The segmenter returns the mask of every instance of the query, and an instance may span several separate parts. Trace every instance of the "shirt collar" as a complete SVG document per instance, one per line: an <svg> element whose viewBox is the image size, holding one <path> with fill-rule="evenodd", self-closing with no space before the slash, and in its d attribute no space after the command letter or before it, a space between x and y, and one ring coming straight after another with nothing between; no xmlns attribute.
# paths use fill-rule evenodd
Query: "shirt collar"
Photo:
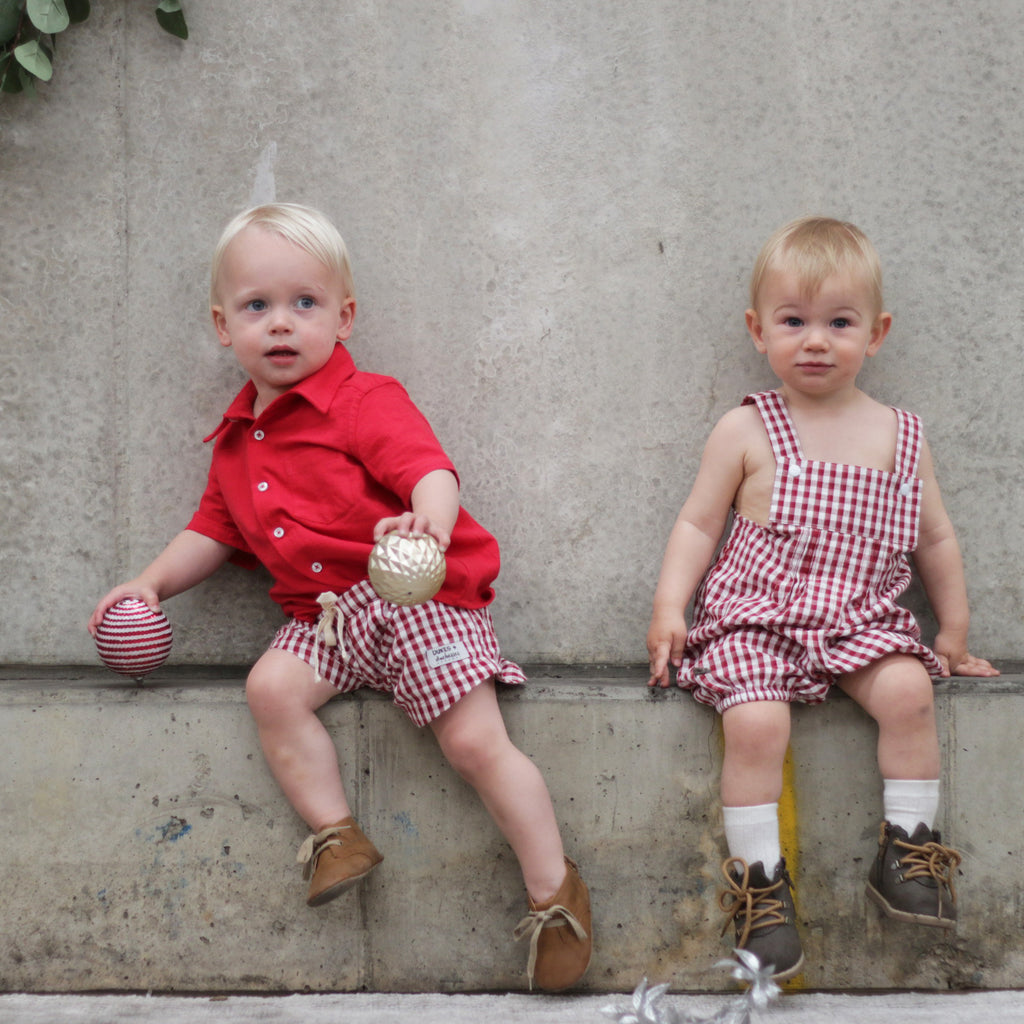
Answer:
<svg viewBox="0 0 1024 1024"><path fill-rule="evenodd" d="M341 343L337 343L327 363L319 370L292 387L286 394L301 397L321 413L327 412L339 387L355 373L357 369L351 355ZM218 428L205 438L204 443L213 440L232 422L254 422L253 406L257 395L256 386L249 380L228 407ZM282 394L271 406L276 405Z"/></svg>

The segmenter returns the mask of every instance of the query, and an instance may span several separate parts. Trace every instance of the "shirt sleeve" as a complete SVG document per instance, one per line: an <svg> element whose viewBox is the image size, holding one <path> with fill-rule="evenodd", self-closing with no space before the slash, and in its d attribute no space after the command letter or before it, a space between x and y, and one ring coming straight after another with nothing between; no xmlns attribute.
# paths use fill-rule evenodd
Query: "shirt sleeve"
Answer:
<svg viewBox="0 0 1024 1024"><path fill-rule="evenodd" d="M186 528L236 549L236 553L231 556L231 561L244 567L252 569L258 567L260 563L238 529L228 511L216 475L216 451L206 487L197 510L188 524Z"/></svg>
<svg viewBox="0 0 1024 1024"><path fill-rule="evenodd" d="M353 453L376 480L399 497L408 505L414 487L426 474L439 469L449 471L458 478L454 465L446 454L424 415L417 408L401 384L393 380L387 380L367 391L358 404L351 424Z"/></svg>

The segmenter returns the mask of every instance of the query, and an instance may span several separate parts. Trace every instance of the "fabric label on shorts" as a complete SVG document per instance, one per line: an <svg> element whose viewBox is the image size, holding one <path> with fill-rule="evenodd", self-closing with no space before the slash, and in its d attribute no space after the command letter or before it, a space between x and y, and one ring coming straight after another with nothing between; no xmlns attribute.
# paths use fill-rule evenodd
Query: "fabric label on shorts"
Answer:
<svg viewBox="0 0 1024 1024"><path fill-rule="evenodd" d="M468 659L469 655L463 643L458 641L428 650L426 654L428 663L431 668L435 668Z"/></svg>

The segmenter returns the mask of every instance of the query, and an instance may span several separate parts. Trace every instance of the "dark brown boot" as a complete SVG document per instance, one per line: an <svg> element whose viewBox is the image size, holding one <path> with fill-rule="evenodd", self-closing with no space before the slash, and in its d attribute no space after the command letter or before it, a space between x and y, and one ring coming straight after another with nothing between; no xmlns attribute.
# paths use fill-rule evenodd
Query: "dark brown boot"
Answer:
<svg viewBox="0 0 1024 1024"><path fill-rule="evenodd" d="M722 863L722 872L730 886L719 895L719 906L728 916L722 935L734 922L736 934L736 947L755 954L763 967L772 966L774 980L782 980L795 976L802 967L804 959L795 923L796 919L791 882L783 859L779 863L772 878L768 879L761 860L749 866L743 859L734 857Z"/></svg>
<svg viewBox="0 0 1024 1024"><path fill-rule="evenodd" d="M559 991L570 987L580 980L589 965L592 950L591 913L588 889L580 876L576 863L566 857L566 878L551 900L539 905L529 898L529 912L512 932L516 940L527 937L531 940L527 972L531 989L534 982L545 991Z"/></svg>
<svg viewBox="0 0 1024 1024"><path fill-rule="evenodd" d="M880 829L878 853L870 869L866 893L891 918L940 928L954 928L957 920L956 898L953 876L962 859L958 852L940 843L940 833L929 829L925 823L919 823L910 837L903 828L883 821Z"/></svg>
<svg viewBox="0 0 1024 1024"><path fill-rule="evenodd" d="M353 819L349 817L307 838L300 848L297 859L303 866L303 879L311 879L307 900L308 907L319 906L333 899L368 875L384 859Z"/></svg>

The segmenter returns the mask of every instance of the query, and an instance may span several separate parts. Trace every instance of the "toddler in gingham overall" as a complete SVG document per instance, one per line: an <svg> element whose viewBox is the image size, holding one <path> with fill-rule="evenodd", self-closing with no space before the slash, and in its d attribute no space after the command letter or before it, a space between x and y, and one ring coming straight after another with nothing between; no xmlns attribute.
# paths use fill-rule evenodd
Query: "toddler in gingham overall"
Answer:
<svg viewBox="0 0 1024 1024"><path fill-rule="evenodd" d="M344 790L334 742L315 712L337 693L368 687L389 692L414 723L431 728L451 765L474 787L518 858L528 896L527 913L513 933L529 940L528 977L541 988L558 991L576 983L589 965L591 949L590 898L575 863L565 856L548 789L537 767L509 741L498 705L495 682L524 683L522 669L501 657L488 610L499 565L498 544L459 504L458 476L426 421L395 379L358 371L344 346L352 331L355 301L347 250L337 230L317 211L291 204L272 204L247 211L229 222L215 250L211 278L211 310L219 341L233 352L250 379L207 440L216 439L208 483L198 510L188 525L138 577L113 589L98 604L89 623L94 633L108 607L131 596L153 607L209 577L228 560L264 565L275 579L271 595L289 619L248 675L247 696L268 765L290 803L313 831L298 852L310 882L307 904L319 907L367 876L383 859L355 821ZM380 600L366 579L372 543L393 530L404 536L431 535L446 554L447 575L434 600L408 608Z"/></svg>
<svg viewBox="0 0 1024 1024"><path fill-rule="evenodd" d="M721 867L727 886L718 903L736 929L736 944L773 966L775 978L793 977L803 964L789 876L781 852L777 811L793 701L819 704L836 684L878 721L878 762L884 782L879 848L868 875L867 895L893 918L946 928L956 925L956 901L952 877L961 857L933 829L939 801L939 753L932 694L932 677L998 674L990 664L967 653L968 607L961 557L940 493L918 416L878 404L855 385L864 360L879 351L893 317L882 309L880 261L870 241L855 226L825 218L804 218L784 226L766 243L755 265L746 320L752 339L781 383L779 389L750 396L720 420L709 437L696 480L670 536L658 584L647 641L652 685L669 686L671 664L679 684L722 715L725 746L720 787L729 856ZM923 644L913 616L896 602L911 580L907 553L911 552L939 625L934 651ZM716 559L715 552L731 512L734 526ZM684 613L692 596L695 605L689 628Z"/></svg>

